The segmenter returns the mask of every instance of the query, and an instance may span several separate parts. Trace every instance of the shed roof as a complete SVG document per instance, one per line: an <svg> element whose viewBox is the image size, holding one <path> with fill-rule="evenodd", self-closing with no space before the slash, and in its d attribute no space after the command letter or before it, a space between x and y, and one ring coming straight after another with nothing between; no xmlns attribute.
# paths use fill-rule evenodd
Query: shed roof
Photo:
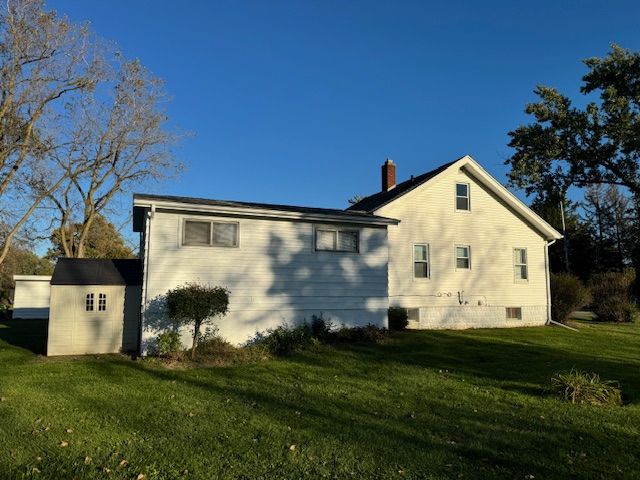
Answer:
<svg viewBox="0 0 640 480"><path fill-rule="evenodd" d="M140 259L87 259L65 258L58 258L58 260L51 279L51 285L142 285L142 269Z"/></svg>

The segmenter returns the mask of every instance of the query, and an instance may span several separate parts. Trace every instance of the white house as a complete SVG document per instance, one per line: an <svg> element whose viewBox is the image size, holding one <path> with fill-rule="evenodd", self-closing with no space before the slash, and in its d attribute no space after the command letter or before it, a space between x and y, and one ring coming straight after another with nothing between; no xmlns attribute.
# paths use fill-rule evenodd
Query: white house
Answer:
<svg viewBox="0 0 640 480"><path fill-rule="evenodd" d="M493 178L472 157L466 156L396 185L396 166L389 159L382 167L382 190L349 207L348 211L360 211L397 219L399 223L389 227L389 305L407 307L413 328L470 328L544 325L550 317L548 246L562 236Z"/></svg>
<svg viewBox="0 0 640 480"><path fill-rule="evenodd" d="M427 173L396 184L396 167L389 159L382 167L382 190L343 210L301 207L142 194L134 194L133 227L140 235L140 260L109 261L60 259L52 278L48 354L101 353L133 349L145 354L154 346L158 334L171 327L166 314L165 295L171 289L189 282L200 282L230 289L230 313L215 321L221 335L229 341L240 345L261 331L287 323L296 324L320 315L336 324L388 326L387 313L389 305L407 308L413 328L470 328L545 325L550 319L548 246L562 236L499 183L468 155ZM182 331L184 345L190 344L191 332L186 327Z"/></svg>
<svg viewBox="0 0 640 480"><path fill-rule="evenodd" d="M388 250L387 227L399 221L368 213L337 210L136 194L134 198L134 230L141 233L140 250L143 262L142 315L141 351L146 352L154 343L158 334L169 326L164 307L164 297L168 290L192 281L227 287L231 291L229 313L215 322L223 337L234 343L243 343L260 331L286 323L293 324L311 320L314 315L348 326L372 324L382 327L387 326L388 294ZM182 330L184 343L188 344L191 334L186 328Z"/></svg>

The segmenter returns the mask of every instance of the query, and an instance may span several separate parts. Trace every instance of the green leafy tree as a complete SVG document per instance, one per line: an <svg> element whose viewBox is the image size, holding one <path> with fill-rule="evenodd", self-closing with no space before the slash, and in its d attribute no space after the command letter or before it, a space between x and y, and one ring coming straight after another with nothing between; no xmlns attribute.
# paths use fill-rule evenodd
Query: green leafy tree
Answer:
<svg viewBox="0 0 640 480"><path fill-rule="evenodd" d="M203 324L212 321L215 317L224 316L228 312L229 296L229 291L225 288L217 286L213 287L196 283L187 283L168 292L166 296L169 317L177 326L184 325L193 325L194 329L191 356L194 360L200 336L200 329Z"/></svg>
<svg viewBox="0 0 640 480"><path fill-rule="evenodd" d="M585 95L598 93L598 100L587 103L584 108L573 106L570 99L553 88L539 85L535 91L540 100L527 105L525 111L534 117L533 123L521 126L510 132L510 145L516 152L505 162L511 166L510 179L512 184L525 189L527 194L564 196L571 186L586 187L592 184L607 184L624 186L630 192L635 210L635 223L637 227L640 207L640 55L614 44L605 58L594 57L583 61L589 70L582 80L581 93ZM640 239L636 228L634 242L633 263L640 272Z"/></svg>
<svg viewBox="0 0 640 480"><path fill-rule="evenodd" d="M126 243L114 225L99 214L94 220L85 241L84 251L79 248L81 232L83 228L82 223L76 223L62 229L56 229L50 239L53 246L47 253L46 258L53 260L61 256L76 258L82 256L88 258L133 258L134 252Z"/></svg>

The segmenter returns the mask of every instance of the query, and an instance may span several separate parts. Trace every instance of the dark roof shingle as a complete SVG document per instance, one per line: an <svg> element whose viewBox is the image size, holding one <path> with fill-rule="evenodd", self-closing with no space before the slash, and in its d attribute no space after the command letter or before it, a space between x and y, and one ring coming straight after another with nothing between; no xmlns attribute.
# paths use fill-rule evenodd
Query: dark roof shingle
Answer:
<svg viewBox="0 0 640 480"><path fill-rule="evenodd" d="M433 170L400 183L390 190L378 192L363 199L347 208L347 211L354 213L358 211L362 212L371 213L399 197L405 194L434 177L459 160L460 159L444 164Z"/></svg>
<svg viewBox="0 0 640 480"><path fill-rule="evenodd" d="M91 259L63 258L58 258L57 263L52 276L51 285L142 285L142 269L140 259Z"/></svg>

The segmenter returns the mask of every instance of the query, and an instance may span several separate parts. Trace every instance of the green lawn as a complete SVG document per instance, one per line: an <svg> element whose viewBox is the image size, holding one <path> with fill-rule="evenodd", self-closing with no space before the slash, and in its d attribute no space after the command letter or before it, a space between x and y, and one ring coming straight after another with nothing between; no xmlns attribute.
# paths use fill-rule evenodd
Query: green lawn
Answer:
<svg viewBox="0 0 640 480"><path fill-rule="evenodd" d="M136 478L142 473L147 478L504 478L508 479L589 478L640 478L640 325L581 325L578 334L559 328L461 331L409 331L394 335L385 345L326 348L250 365L206 369L170 370L150 361L133 361L124 357L44 358L29 351L40 346L33 335L38 324L0 323L0 342L0 475L4 478ZM600 372L602 378L619 380L625 394L626 406L613 408L568 405L547 392L553 372L574 367Z"/></svg>

